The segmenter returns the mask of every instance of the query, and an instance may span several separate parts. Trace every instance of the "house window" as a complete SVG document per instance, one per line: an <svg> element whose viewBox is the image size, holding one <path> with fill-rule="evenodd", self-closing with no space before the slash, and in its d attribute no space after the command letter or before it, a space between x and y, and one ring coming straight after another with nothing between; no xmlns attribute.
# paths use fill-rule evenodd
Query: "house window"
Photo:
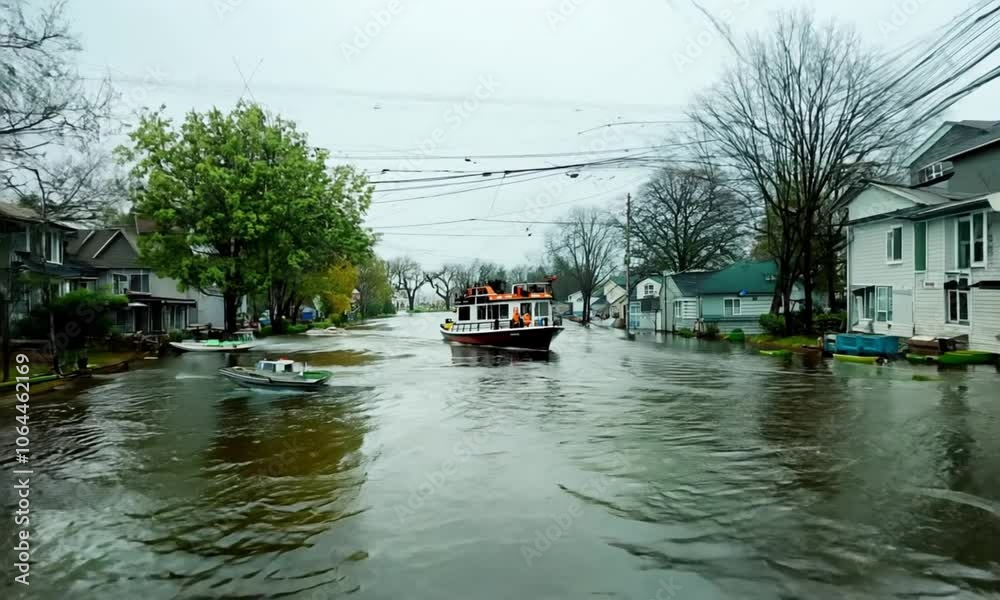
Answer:
<svg viewBox="0 0 1000 600"><path fill-rule="evenodd" d="M680 319L684 317L682 317L683 311L683 301L679 300L675 300L673 303L673 314L675 319Z"/></svg>
<svg viewBox="0 0 1000 600"><path fill-rule="evenodd" d="M952 279L946 283L945 287L946 301L946 321L950 323L969 324L969 281L967 277L958 277Z"/></svg>
<svg viewBox="0 0 1000 600"><path fill-rule="evenodd" d="M654 291L655 287L653 283L649 283L644 285L644 297L650 297L655 295Z"/></svg>
<svg viewBox="0 0 1000 600"><path fill-rule="evenodd" d="M988 212L981 212L972 215L972 258L971 265L974 267L986 267L988 220Z"/></svg>
<svg viewBox="0 0 1000 600"><path fill-rule="evenodd" d="M887 242L886 249L887 253L886 255L887 263L896 264L902 262L902 227L898 226L888 230L886 238Z"/></svg>
<svg viewBox="0 0 1000 600"><path fill-rule="evenodd" d="M891 322L893 318L892 307L892 287L879 286L875 288L875 312L876 320L880 322Z"/></svg>
<svg viewBox="0 0 1000 600"><path fill-rule="evenodd" d="M112 289L114 295L123 295L128 287L128 276L123 274L115 273L112 276Z"/></svg>
<svg viewBox="0 0 1000 600"><path fill-rule="evenodd" d="M143 273L139 274L131 274L128 286L128 290L134 292L149 292L149 273Z"/></svg>
<svg viewBox="0 0 1000 600"><path fill-rule="evenodd" d="M919 222L914 224L914 259L915 271L920 272L926 271L926 260L927 222Z"/></svg>
<svg viewBox="0 0 1000 600"><path fill-rule="evenodd" d="M44 254L47 261L53 263L62 264L63 260L63 252L62 233L55 231L48 231L43 236Z"/></svg>
<svg viewBox="0 0 1000 600"><path fill-rule="evenodd" d="M728 317L739 316L742 314L741 309L741 299L737 298L726 298L724 301L724 316Z"/></svg>
<svg viewBox="0 0 1000 600"><path fill-rule="evenodd" d="M957 231L956 236L956 266L960 269L966 269L972 267L985 267L987 263L988 225L988 212L981 212L958 218L956 222Z"/></svg>

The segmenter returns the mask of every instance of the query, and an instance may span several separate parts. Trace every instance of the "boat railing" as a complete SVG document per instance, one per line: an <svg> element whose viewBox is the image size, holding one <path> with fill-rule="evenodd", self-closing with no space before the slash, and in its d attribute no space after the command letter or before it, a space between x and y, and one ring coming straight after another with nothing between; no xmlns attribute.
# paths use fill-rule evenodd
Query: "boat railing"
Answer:
<svg viewBox="0 0 1000 600"><path fill-rule="evenodd" d="M510 320L505 319L500 321L458 322L453 322L450 331L454 333L466 333L481 332L512 329ZM547 317L536 318L528 328L547 326L552 324L551 319ZM524 326L513 328L524 328Z"/></svg>

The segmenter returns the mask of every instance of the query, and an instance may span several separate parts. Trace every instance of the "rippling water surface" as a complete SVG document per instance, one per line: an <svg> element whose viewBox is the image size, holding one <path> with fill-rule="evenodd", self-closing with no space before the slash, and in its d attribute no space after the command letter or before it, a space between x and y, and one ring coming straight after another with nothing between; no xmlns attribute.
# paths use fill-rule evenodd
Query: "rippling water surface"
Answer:
<svg viewBox="0 0 1000 600"><path fill-rule="evenodd" d="M388 318L336 338L274 338L265 346L269 356L290 356L337 372L329 388L318 394L255 392L237 387L215 375L227 357L192 354L143 363L138 369L34 399L31 405L34 566L29 597L42 598L619 598L623 599L810 598L1000 598L1000 375L992 368L957 373L762 357L722 344L644 337L629 342L618 332L570 325L548 359L445 345L434 330L440 314ZM4 481L13 468L13 403L0 401ZM0 527L10 573L11 520L5 516ZM2 489L5 515L12 511L11 485ZM21 595L7 575L0 586ZM237 358L249 365L260 353Z"/></svg>

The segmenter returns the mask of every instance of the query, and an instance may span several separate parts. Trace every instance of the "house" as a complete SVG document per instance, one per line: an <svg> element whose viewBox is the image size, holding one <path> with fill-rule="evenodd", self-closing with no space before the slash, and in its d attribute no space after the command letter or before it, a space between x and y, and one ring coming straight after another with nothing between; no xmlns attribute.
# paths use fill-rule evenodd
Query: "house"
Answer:
<svg viewBox="0 0 1000 600"><path fill-rule="evenodd" d="M1000 218L1000 193L970 195L892 185L873 182L854 196L849 205L847 272L849 294L848 319L852 331L897 335L903 337L924 336L967 339L969 348L1000 353Z"/></svg>
<svg viewBox="0 0 1000 600"><path fill-rule="evenodd" d="M946 121L907 158L910 186L872 181L855 193L848 204L849 223L847 230L848 323L853 331L909 336L964 339L970 348L1000 353L1000 159L1000 121Z"/></svg>
<svg viewBox="0 0 1000 600"><path fill-rule="evenodd" d="M927 189L929 191L956 194L981 194L1000 191L1000 121L984 121L967 120L944 122L929 138L905 159L909 171L910 187Z"/></svg>
<svg viewBox="0 0 1000 600"><path fill-rule="evenodd" d="M662 307L663 302L662 295L664 280L664 275L654 275L639 279L631 290L630 299L629 322L629 329L636 331L648 331L653 332L666 330L665 316Z"/></svg>
<svg viewBox="0 0 1000 600"><path fill-rule="evenodd" d="M65 238L73 232L73 228L57 222L45 221L31 208L0 202L0 267L6 272L0 281L6 297L17 273L36 273L54 281L51 293L57 296L74 289L79 282L87 279L89 273L66 260ZM42 289L36 288L14 292L15 303L11 311L12 321L26 317L32 307L42 302Z"/></svg>
<svg viewBox="0 0 1000 600"><path fill-rule="evenodd" d="M139 259L138 240L141 233L148 233L143 222L137 220L129 226L77 231L70 237L66 250L70 262L89 276L71 282L70 289L91 289L106 288L116 294L124 294L128 299L128 305L114 314L115 325L123 333L164 333L174 330L183 330L194 324L210 325L220 328L224 323L224 304L221 295L208 294L192 289L181 292L177 280L156 275Z"/></svg>
<svg viewBox="0 0 1000 600"><path fill-rule="evenodd" d="M721 270L663 274L662 307L666 331L675 331L681 329L702 330L709 324L715 324L723 334L738 328L749 334L761 333L759 316L769 312L775 293L777 266L773 260L737 262ZM793 292L793 301L801 300L803 293L800 286L796 285Z"/></svg>
<svg viewBox="0 0 1000 600"><path fill-rule="evenodd" d="M572 315L578 317L582 317L584 309L584 296L580 290L569 295L567 301L571 307ZM600 298L600 294L596 295L592 295L590 299L590 306L592 311ZM595 294L599 292L599 290L595 290Z"/></svg>
<svg viewBox="0 0 1000 600"><path fill-rule="evenodd" d="M610 325L619 318L623 318L628 295L625 290L626 281L623 275L609 277L597 285L592 292L590 303L591 318L596 322L607 322L604 324ZM572 315L577 316L583 316L583 292L577 291L569 296L568 301L572 307Z"/></svg>

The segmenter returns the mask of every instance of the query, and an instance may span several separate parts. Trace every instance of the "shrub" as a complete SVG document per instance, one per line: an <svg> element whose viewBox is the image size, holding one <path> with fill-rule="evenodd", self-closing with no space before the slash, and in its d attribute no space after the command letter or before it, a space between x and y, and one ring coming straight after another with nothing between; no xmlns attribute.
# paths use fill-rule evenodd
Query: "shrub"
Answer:
<svg viewBox="0 0 1000 600"><path fill-rule="evenodd" d="M677 329L676 334L685 338L691 338L695 337L694 332L690 329L686 328L682 328L678 330Z"/></svg>
<svg viewBox="0 0 1000 600"><path fill-rule="evenodd" d="M329 321L313 321L310 326L311 328L320 329L324 329L331 326L332 323Z"/></svg>
<svg viewBox="0 0 1000 600"><path fill-rule="evenodd" d="M727 337L728 340L734 342L741 342L745 341L745 334L742 329L736 328L729 333Z"/></svg>
<svg viewBox="0 0 1000 600"><path fill-rule="evenodd" d="M770 313L766 313L759 316L759 323L764 332L773 336L783 336L786 332L786 323L783 315L775 315Z"/></svg>
<svg viewBox="0 0 1000 600"><path fill-rule="evenodd" d="M720 329L716 323L707 323L702 333L702 337L709 339L715 339L719 337L720 333Z"/></svg>
<svg viewBox="0 0 1000 600"><path fill-rule="evenodd" d="M846 319L846 313L842 312L833 312L826 314L819 314L814 317L814 325L818 332L822 333L831 332L840 332L844 330Z"/></svg>
<svg viewBox="0 0 1000 600"><path fill-rule="evenodd" d="M294 324L292 325L288 325L286 329L286 334L299 334L303 333L309 329L309 325L301 324Z"/></svg>
<svg viewBox="0 0 1000 600"><path fill-rule="evenodd" d="M184 332L178 329L174 329L169 332L168 337L170 342L180 342L184 340L185 336Z"/></svg>
<svg viewBox="0 0 1000 600"><path fill-rule="evenodd" d="M269 325L265 326L260 327L259 337L267 337L271 335L272 335L272 327Z"/></svg>

